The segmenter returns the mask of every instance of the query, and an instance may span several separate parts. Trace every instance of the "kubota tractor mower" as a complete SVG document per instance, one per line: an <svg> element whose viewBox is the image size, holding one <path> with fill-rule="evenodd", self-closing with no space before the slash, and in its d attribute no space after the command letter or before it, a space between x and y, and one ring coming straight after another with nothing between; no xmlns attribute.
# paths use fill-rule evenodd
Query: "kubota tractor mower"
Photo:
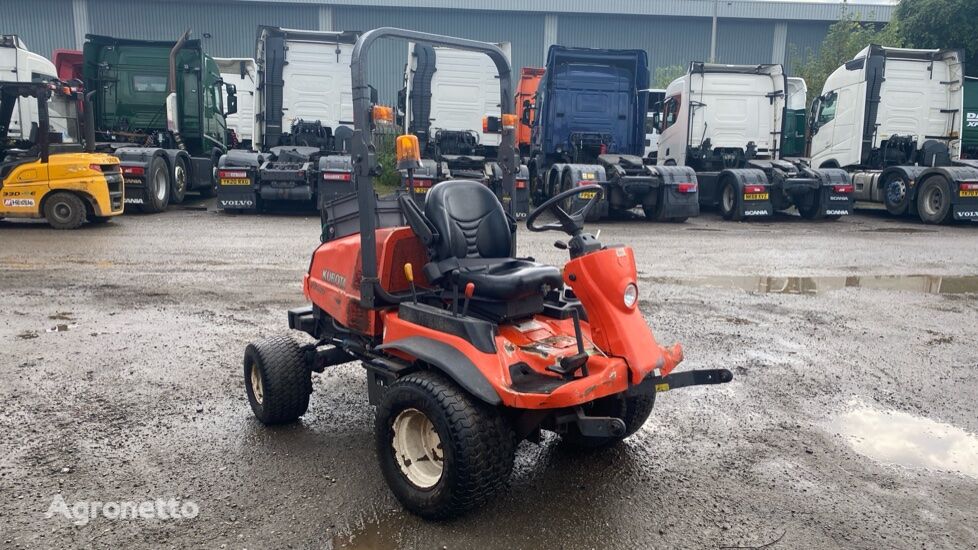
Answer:
<svg viewBox="0 0 978 550"><path fill-rule="evenodd" d="M557 246L569 250L570 261L561 269L515 256L516 227L493 192L479 182L461 180L431 188L423 210L406 195L378 199L371 184L379 169L370 137L370 98L366 80L368 52L378 38L392 38L486 53L499 69L504 127L502 151L512 151L516 123L512 105L510 65L500 49L487 43L383 27L362 34L352 53L354 120L353 154L356 212L358 227L349 228L340 218L313 255L302 289L312 305L289 311L289 328L311 334L317 342L304 345L286 334L251 343L244 353L244 381L252 410L260 421L270 425L294 421L306 412L312 387L310 373L358 359L365 366L369 402L376 407L375 431L378 461L391 490L407 509L426 518L449 518L481 504L506 481L513 467L515 448L522 439L538 440L541 430L555 431L571 443L592 447L614 444L639 430L651 412L657 393L685 386L729 382L733 375L726 369L673 372L683 357L681 345L659 346L639 310L633 250L626 246L605 246L584 230L583 220L601 197L600 185L581 186L556 195L529 214L526 223L530 231L562 231L570 238ZM418 162L417 137L401 136L398 141L399 168ZM563 200L580 193L595 193L585 207L570 214L560 207ZM517 160L506 154L504 176L513 179ZM541 214L549 212L557 221L540 223Z"/></svg>

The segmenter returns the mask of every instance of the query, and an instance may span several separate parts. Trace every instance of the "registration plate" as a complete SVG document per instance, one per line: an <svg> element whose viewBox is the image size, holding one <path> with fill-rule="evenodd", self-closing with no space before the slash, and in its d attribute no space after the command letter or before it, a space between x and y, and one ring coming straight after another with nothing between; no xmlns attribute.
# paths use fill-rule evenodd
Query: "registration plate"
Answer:
<svg viewBox="0 0 978 550"><path fill-rule="evenodd" d="M978 190L962 190L958 193L960 197L978 197Z"/></svg>
<svg viewBox="0 0 978 550"><path fill-rule="evenodd" d="M250 185L251 183L250 179L246 178L228 178L224 179L221 179L221 185L226 185L230 186L237 185Z"/></svg>
<svg viewBox="0 0 978 550"><path fill-rule="evenodd" d="M593 192L584 192L579 194L579 198L583 200L592 199L596 196L596 192L592 191Z"/></svg>
<svg viewBox="0 0 978 550"><path fill-rule="evenodd" d="M770 194L766 193L744 193L744 200L768 200Z"/></svg>
<svg viewBox="0 0 978 550"><path fill-rule="evenodd" d="M417 194L425 194L427 193L429 188L425 187L416 187L413 191Z"/></svg>

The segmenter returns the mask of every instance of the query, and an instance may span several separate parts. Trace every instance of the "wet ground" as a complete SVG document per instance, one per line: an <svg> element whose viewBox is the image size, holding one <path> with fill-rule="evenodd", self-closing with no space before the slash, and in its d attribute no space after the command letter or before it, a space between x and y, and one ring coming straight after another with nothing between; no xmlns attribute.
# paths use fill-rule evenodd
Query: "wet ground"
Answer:
<svg viewBox="0 0 978 550"><path fill-rule="evenodd" d="M766 223L725 223L712 213L680 225L652 225L636 220L593 225L605 243L632 243L639 261L641 307L661 343L684 342L687 368L729 367L737 378L723 387L689 388L661 395L645 428L615 449L584 454L567 448L555 437L519 448L516 469L506 490L486 508L457 521L428 524L400 511L376 467L363 373L358 365L338 366L317 377L310 412L295 426L267 430L253 419L244 396L240 360L247 341L284 329L286 309L303 303L299 283L320 233L316 215L230 216L196 206L154 215L129 215L105 226L58 233L41 224L0 223L0 548L78 547L575 548L968 548L978 547L978 345L978 226L931 227L867 212L833 223L810 223L788 216ZM198 514L180 519L89 519L83 507L92 502L158 500L192 503ZM520 231L520 253L559 263L566 253L550 247L560 235Z"/></svg>

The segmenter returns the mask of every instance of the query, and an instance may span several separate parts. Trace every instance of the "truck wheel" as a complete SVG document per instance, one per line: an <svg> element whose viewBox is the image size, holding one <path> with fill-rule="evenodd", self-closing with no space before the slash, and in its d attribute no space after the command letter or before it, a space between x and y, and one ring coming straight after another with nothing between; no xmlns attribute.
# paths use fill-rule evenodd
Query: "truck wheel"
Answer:
<svg viewBox="0 0 978 550"><path fill-rule="evenodd" d="M727 180L722 187L720 205L721 214L723 218L727 220L740 221L742 218L740 205L742 198L738 192L737 187L734 182Z"/></svg>
<svg viewBox="0 0 978 550"><path fill-rule="evenodd" d="M807 206L803 205L797 205L797 209L801 217L807 220L815 220L821 218L820 213L820 206L817 200L812 204Z"/></svg>
<svg viewBox="0 0 978 550"><path fill-rule="evenodd" d="M56 192L44 200L44 216L51 227L61 230L78 228L84 221L86 217L86 210L85 205L81 198L72 193L66 192Z"/></svg>
<svg viewBox="0 0 978 550"><path fill-rule="evenodd" d="M592 402L589 410L585 409L589 416L607 416L623 419L626 429L620 437L590 437L581 435L576 425L571 425L566 433L561 436L563 441L573 446L594 449L612 446L637 432L645 423L654 408L655 394L627 397L620 395L613 395Z"/></svg>
<svg viewBox="0 0 978 550"><path fill-rule="evenodd" d="M937 176L926 179L921 185L918 192L917 208L920 219L926 223L933 224L941 224L949 222L951 218L951 193L949 184L945 178Z"/></svg>
<svg viewBox="0 0 978 550"><path fill-rule="evenodd" d="M174 164L171 191L171 202L175 204L183 203L188 186L189 172L185 158L177 157Z"/></svg>
<svg viewBox="0 0 978 550"><path fill-rule="evenodd" d="M890 174L882 184L882 188L885 207L890 214L896 216L902 216L908 213L909 197L907 183L899 174Z"/></svg>
<svg viewBox="0 0 978 550"><path fill-rule="evenodd" d="M145 192L146 198L142 206L143 212L154 213L161 212L166 209L169 202L170 192L170 187L168 171L166 163L161 157L154 157L149 164L148 168L145 173Z"/></svg>
<svg viewBox="0 0 978 550"><path fill-rule="evenodd" d="M306 367L303 350L299 343L287 335L278 335L248 345L245 351L244 362L244 380L248 399L254 414L265 426L294 422L307 411L312 388L311 379L311 371Z"/></svg>
<svg viewBox="0 0 978 550"><path fill-rule="evenodd" d="M218 188L217 166L218 166L219 157L214 157L212 160L212 168L210 172L210 178L207 185L199 189L199 193L202 198L212 198L217 196Z"/></svg>
<svg viewBox="0 0 978 550"><path fill-rule="evenodd" d="M459 515L485 502L508 478L512 470L515 453L515 437L507 421L494 409L474 399L452 382L436 372L424 371L407 375L390 386L376 410L375 431L378 458L382 472L391 490L406 509L426 519L443 519Z"/></svg>
<svg viewBox="0 0 978 550"><path fill-rule="evenodd" d="M682 223L686 222L689 217L666 217L666 214L664 204L665 201L660 197L657 203L653 206L642 206L643 212L647 220L659 222Z"/></svg>

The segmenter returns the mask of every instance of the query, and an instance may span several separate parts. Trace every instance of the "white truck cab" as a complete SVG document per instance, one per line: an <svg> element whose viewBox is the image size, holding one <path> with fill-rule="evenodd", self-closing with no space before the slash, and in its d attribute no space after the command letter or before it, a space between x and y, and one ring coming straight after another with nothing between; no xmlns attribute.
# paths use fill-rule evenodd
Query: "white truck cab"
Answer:
<svg viewBox="0 0 978 550"><path fill-rule="evenodd" d="M35 82L57 80L57 72L53 63L46 58L28 50L24 42L17 35L0 35L0 80L16 82ZM37 103L29 101L18 101L12 114L8 134L9 138L22 139L29 139L32 125L38 122Z"/></svg>
<svg viewBox="0 0 978 550"><path fill-rule="evenodd" d="M255 121L255 96L257 84L257 68L254 58L213 58L218 65L223 81L235 85L237 94L237 112L226 117L227 128L233 131L235 136L241 147L248 149L252 149ZM227 103L227 96L226 87L222 87L225 106Z"/></svg>
<svg viewBox="0 0 978 550"><path fill-rule="evenodd" d="M653 165L657 156L659 139L658 124L659 117L665 97L666 89L648 89L643 91L647 96L647 102L648 108L646 118L645 147L643 157L650 160Z"/></svg>

